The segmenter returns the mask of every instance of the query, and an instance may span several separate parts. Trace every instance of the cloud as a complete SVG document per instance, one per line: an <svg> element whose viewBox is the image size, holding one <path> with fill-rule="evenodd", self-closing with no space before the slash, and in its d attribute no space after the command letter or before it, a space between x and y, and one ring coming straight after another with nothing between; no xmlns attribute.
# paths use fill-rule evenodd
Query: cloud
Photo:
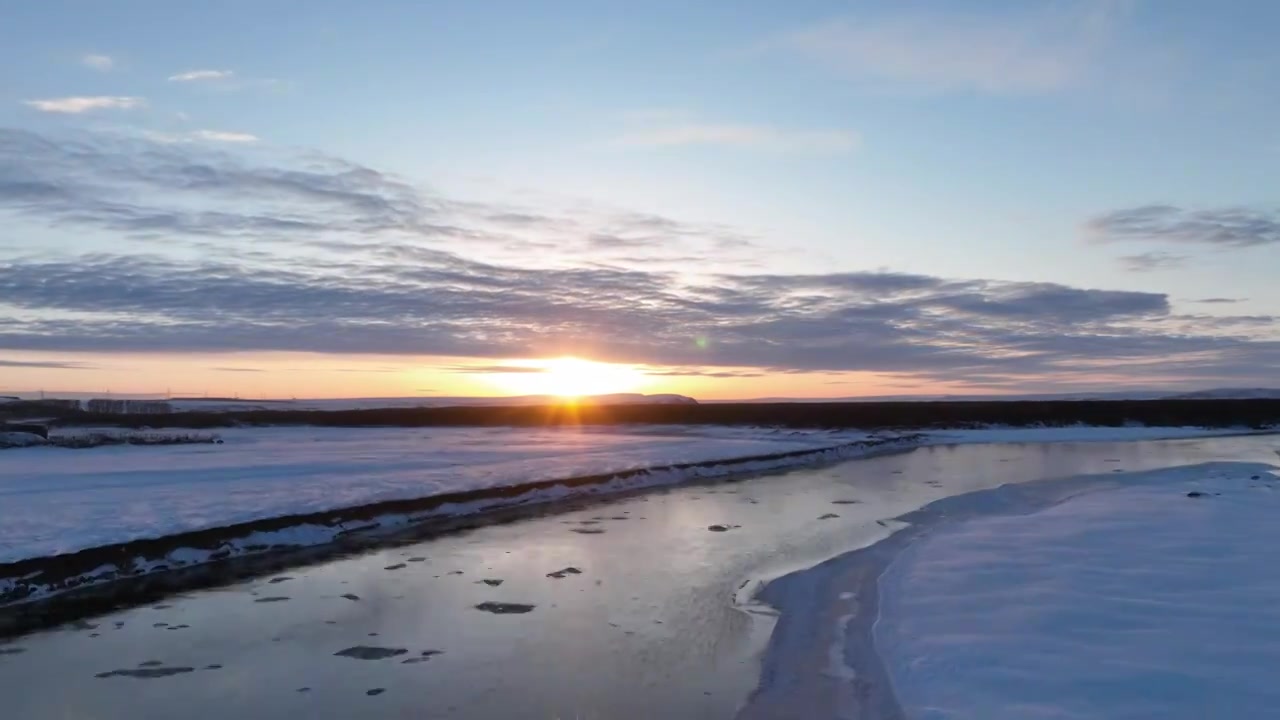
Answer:
<svg viewBox="0 0 1280 720"><path fill-rule="evenodd" d="M932 380L963 381L967 378L1062 376L1149 364L1168 374L1189 365L1202 375L1226 364L1261 380L1280 355L1280 342L1219 335L1207 322L1199 335L1185 332L1199 320L1169 315L1167 298L1161 294L1082 289L1050 284L912 277L915 283L874 273L796 276L722 276L703 284L687 284L671 274L611 269L532 269L482 264L444 253L432 262L406 267L365 257L330 266L313 263L292 267L286 258L272 268L136 257L88 256L66 261L25 261L0 264L0 301L18 309L14 320L0 327L0 346L36 351L161 352L303 351L335 354L420 355L503 358L575 355L654 366L659 374L718 373L724 368L743 368L729 376L750 376L758 372L855 371L916 374ZM524 366L455 365L455 372L527 372ZM1269 332L1274 325L1258 321L1250 332Z"/></svg>
<svg viewBox="0 0 1280 720"><path fill-rule="evenodd" d="M257 373L266 372L266 370L261 368L245 367L213 367L209 369L217 372L240 373Z"/></svg>
<svg viewBox="0 0 1280 720"><path fill-rule="evenodd" d="M600 249L633 249L650 247L651 243L651 237L625 237L604 233L594 233L588 236L588 241L592 247Z"/></svg>
<svg viewBox="0 0 1280 720"><path fill-rule="evenodd" d="M644 375L652 377L701 377L722 379L727 378L748 378L765 377L767 373L759 371L727 370L716 370L685 368L675 368L666 370L652 370L644 372Z"/></svg>
<svg viewBox="0 0 1280 720"><path fill-rule="evenodd" d="M1132 255L1122 256L1120 260L1127 270L1134 272L1147 272L1182 267L1189 258L1185 256L1164 252L1155 251Z"/></svg>
<svg viewBox="0 0 1280 720"><path fill-rule="evenodd" d="M86 54L81 59L81 63L87 67L102 72L108 72L114 68L114 59L108 55L100 54Z"/></svg>
<svg viewBox="0 0 1280 720"><path fill-rule="evenodd" d="M251 134L239 132L208 130L197 130L192 133L198 139L217 142L246 143L259 141L257 137Z"/></svg>
<svg viewBox="0 0 1280 720"><path fill-rule="evenodd" d="M111 252L66 254L36 242L0 255L0 346L14 351L120 353L314 352L327 354L458 358L458 372L512 372L511 358L575 356L644 365L656 372L678 373L875 372L920 382L1014 385L1156 378L1265 382L1280 362L1276 324L1251 315L1223 321L1174 314L1166 294L894 272L758 273L729 271L718 248L741 239L725 228L636 212L580 208L574 212L458 201L364 166L318 155L286 159L261 149L239 156L235 145L164 144L96 135L57 138L18 130L0 130L0 208L16 238L28 222L74 233L86 228L105 238L155 238L152 242L107 244ZM603 264L587 251L594 235L707 250L711 259L695 269ZM573 251L541 264L527 251L511 262L476 257L477 250L508 242L511 228L572 244Z"/></svg>
<svg viewBox="0 0 1280 720"><path fill-rule="evenodd" d="M462 374L529 374L544 373L548 371L544 367L504 364L493 364L491 365L462 365L442 366L437 369L443 372Z"/></svg>
<svg viewBox="0 0 1280 720"><path fill-rule="evenodd" d="M857 147L859 139L856 133L844 130L791 130L759 125L688 123L680 123L633 130L618 137L614 143L624 146L658 147L695 146L699 145L732 147L782 152L835 154L850 152Z"/></svg>
<svg viewBox="0 0 1280 720"><path fill-rule="evenodd" d="M0 367L9 368L52 369L80 370L93 369L98 366L84 362L68 361L17 361L0 359Z"/></svg>
<svg viewBox="0 0 1280 720"><path fill-rule="evenodd" d="M69 97L46 99L24 100L23 104L43 112L69 114L80 114L89 111L107 109L129 110L143 107L147 104L143 98L127 96L76 96Z"/></svg>
<svg viewBox="0 0 1280 720"><path fill-rule="evenodd" d="M1096 0L1044 7L1017 5L1017 9L1006 13L982 13L969 10L927 11L890 11L876 15L840 17L786 33L767 44L769 48L785 51L859 80L886 81L934 90L1008 94L1045 93L1080 84L1096 69L1127 3L1114 0Z"/></svg>
<svg viewBox="0 0 1280 720"><path fill-rule="evenodd" d="M447 234L449 228L431 223L435 208L415 188L384 174L356 165L326 158L313 158L303 167L268 167L251 165L229 155L205 151L198 144L144 143L132 139L86 134L75 140L56 140L25 131L0 129L0 205L60 222L95 226L114 231L182 236L232 236L263 233L317 237L327 231L372 232L387 230Z"/></svg>
<svg viewBox="0 0 1280 720"><path fill-rule="evenodd" d="M145 137L156 142L165 143L200 142L251 143L260 141L258 137L249 133L201 129L187 132L173 133L150 131L144 133Z"/></svg>
<svg viewBox="0 0 1280 720"><path fill-rule="evenodd" d="M256 89L263 91L280 91L289 89L290 84L279 79L267 77L244 77L231 70L209 69L197 69L171 75L167 78L169 82L191 85L202 85L220 91L235 91Z"/></svg>
<svg viewBox="0 0 1280 720"><path fill-rule="evenodd" d="M234 71L226 70L200 69L188 71L172 75L167 78L171 82L200 82L228 80L234 77Z"/></svg>
<svg viewBox="0 0 1280 720"><path fill-rule="evenodd" d="M1224 248L1243 248L1280 243L1280 210L1229 208L1190 210L1168 205L1151 205L1112 211L1088 221L1086 228L1094 240L1101 242L1144 241L1203 245Z"/></svg>
<svg viewBox="0 0 1280 720"><path fill-rule="evenodd" d="M1206 304L1231 304L1243 302L1246 300L1244 299L1219 297L1212 297L1208 298L1204 298L1192 301L1194 302Z"/></svg>
<svg viewBox="0 0 1280 720"><path fill-rule="evenodd" d="M723 225L686 222L652 214L574 205L564 212L453 200L368 167L316 154L282 157L277 153L232 154L238 144L223 132L147 133L143 137L90 133L50 136L22 130L0 128L0 208L64 226L91 227L153 242L178 243L244 240L237 253L263 252L263 244L288 242L327 254L367 252L406 263L432 251L428 246L459 245L495 258L561 257L579 259L642 247L658 254L678 248L681 256L704 255L725 263L755 252L748 236ZM416 248L406 243L376 245L375 238L413 238ZM225 253L233 246L224 241L215 249Z"/></svg>

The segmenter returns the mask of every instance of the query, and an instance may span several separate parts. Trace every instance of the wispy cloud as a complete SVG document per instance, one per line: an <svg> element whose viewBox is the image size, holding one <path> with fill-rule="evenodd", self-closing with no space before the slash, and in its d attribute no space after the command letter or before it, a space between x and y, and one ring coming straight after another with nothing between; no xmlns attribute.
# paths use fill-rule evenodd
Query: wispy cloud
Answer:
<svg viewBox="0 0 1280 720"><path fill-rule="evenodd" d="M645 376L660 377L701 377L721 379L728 378L753 378L766 376L766 372L743 370L714 370L702 368L671 368L662 370L649 370L644 372Z"/></svg>
<svg viewBox="0 0 1280 720"><path fill-rule="evenodd" d="M168 80L172 82L196 82L209 81L228 80L234 77L234 71L228 70L200 69L196 70L187 71L169 76Z"/></svg>
<svg viewBox="0 0 1280 720"><path fill-rule="evenodd" d="M324 353L507 358L576 355L669 368L673 374L714 373L714 377L751 377L754 367L782 371L859 371L908 374L931 380L1027 382L1048 376L1060 378L1120 365L1138 377L1151 373L1263 378L1280 358L1280 343L1214 334L1225 328L1223 321L1171 315L1166 296L1153 293L1093 290L1041 283L1015 283L873 273L720 277L708 283L689 284L668 273L594 269L540 270L482 264L444 253L434 261L407 266L356 255L331 264L281 256L271 268L114 255L0 264L0 301L19 310L0 332L0 345L33 351L158 352L302 351ZM521 365L456 365L453 372L532 372ZM1240 319L1229 327L1247 333L1269 332L1275 323Z"/></svg>
<svg viewBox="0 0 1280 720"><path fill-rule="evenodd" d="M102 54L86 54L81 59L81 63L87 67L102 72L107 72L113 69L115 64L114 59L110 56Z"/></svg>
<svg viewBox="0 0 1280 720"><path fill-rule="evenodd" d="M69 114L78 114L91 111L108 109L129 110L144 107L146 103L143 98L128 96L73 96L60 98L25 100L23 104L43 112Z"/></svg>
<svg viewBox="0 0 1280 720"><path fill-rule="evenodd" d="M258 137L249 133L201 129L191 131L175 133L155 131L148 131L144 133L145 137L156 142L167 144L172 143L195 142L236 143L252 143L260 141Z"/></svg>
<svg viewBox="0 0 1280 720"><path fill-rule="evenodd" d="M438 367L437 369L446 372L460 374L531 374L546 373L547 369L542 367L526 365L498 364L490 365L455 365Z"/></svg>
<svg viewBox="0 0 1280 720"><path fill-rule="evenodd" d="M836 18L774 38L767 46L789 52L856 79L897 83L943 91L972 91L988 93L1042 93L1077 84L1095 70L1100 56L1127 4L1122 0L1088 0L1071 4L1034 7L1015 3L1017 9L999 14L962 9L939 12L898 11L895 5L879 14Z"/></svg>
<svg viewBox="0 0 1280 720"><path fill-rule="evenodd" d="M1210 297L1194 300L1193 302L1205 304L1234 304L1244 302L1246 299L1219 297Z"/></svg>
<svg viewBox="0 0 1280 720"><path fill-rule="evenodd" d="M99 133L78 133L65 139L0 128L0 205L24 214L59 218L62 223L95 226L132 237L179 242L196 238L250 238L260 244L285 240L329 254L367 250L358 246L376 234L413 238L416 243L464 244L471 253L497 258L517 254L527 260L531 249L560 256L603 260L617 254L634 255L636 246L658 253L678 249L681 256L707 255L723 264L754 253L749 237L729 226L681 221L658 215L595 207L559 211L457 201L425 190L393 176L343 160L315 155L264 165L226 151L245 142L229 143L224 135L179 133L143 134L150 141ZM366 249L406 263L432 255L428 247L407 248L389 244ZM616 238L612 245L596 243L595 237Z"/></svg>
<svg viewBox="0 0 1280 720"><path fill-rule="evenodd" d="M0 359L0 367L7 368L77 370L96 369L98 366L89 363L73 361L20 361Z"/></svg>
<svg viewBox="0 0 1280 720"><path fill-rule="evenodd" d="M260 139L254 135L248 133L228 131L206 130L195 130L192 134L195 138L215 142L242 143L249 143L256 142Z"/></svg>
<svg viewBox="0 0 1280 720"><path fill-rule="evenodd" d="M1183 266L1189 258L1187 256L1157 251L1124 256L1119 259L1126 269L1135 272L1147 272L1177 268Z"/></svg>
<svg viewBox="0 0 1280 720"><path fill-rule="evenodd" d="M1112 211L1091 220L1085 226L1092 239L1100 242L1147 241L1205 245L1226 248L1242 248L1280 243L1280 210L1245 208L1226 208L1191 210L1165 205L1151 205Z"/></svg>
<svg viewBox="0 0 1280 720"><path fill-rule="evenodd" d="M856 133L845 130L791 130L762 125L697 123L677 123L639 129L628 132L616 139L617 144L627 146L664 147L699 145L713 145L785 152L820 153L845 153L857 148L859 139Z"/></svg>

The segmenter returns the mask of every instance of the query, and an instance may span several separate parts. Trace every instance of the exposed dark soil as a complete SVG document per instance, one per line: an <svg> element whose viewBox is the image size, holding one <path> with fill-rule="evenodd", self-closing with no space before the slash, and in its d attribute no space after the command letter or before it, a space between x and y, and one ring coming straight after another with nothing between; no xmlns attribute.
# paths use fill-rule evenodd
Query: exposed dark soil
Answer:
<svg viewBox="0 0 1280 720"><path fill-rule="evenodd" d="M522 614L530 612L535 609L536 605L515 603L489 602L484 602L475 606L476 609L495 614Z"/></svg>

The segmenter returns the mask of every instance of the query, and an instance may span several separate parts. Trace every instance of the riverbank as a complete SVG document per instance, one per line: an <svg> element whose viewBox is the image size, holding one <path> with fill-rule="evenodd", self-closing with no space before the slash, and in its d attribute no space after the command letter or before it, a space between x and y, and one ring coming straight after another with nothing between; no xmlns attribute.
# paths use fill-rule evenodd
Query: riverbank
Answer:
<svg viewBox="0 0 1280 720"><path fill-rule="evenodd" d="M940 675L950 677L967 663L998 668L1015 661L1005 657L948 659L936 621L928 631L915 632L898 627L904 618L902 610L884 626L884 576L910 549L913 553L924 539L935 538L946 547L951 530L982 519L1035 515L1086 495L1146 487L1163 488L1187 503L1199 498L1199 490L1181 486L1234 477L1235 485L1263 487L1262 479L1277 480L1273 440L1246 442L1141 443L1170 449L1169 466L1151 470L1151 463L1130 463L1113 457L1115 467L1104 473L1094 472L983 489L942 499L890 521L896 532L886 540L770 582L757 598L780 614L762 669L761 683L740 718L747 720L793 717L796 707L813 707L813 716L874 720L892 720L919 716L923 707L940 708L933 694L921 701L917 690L914 707L905 707L894 685L905 676L928 675L922 667L941 664ZM952 602L953 594L936 587L936 574L920 575L920 587L903 589L901 582L892 597L908 607L921 604L921 595L938 601L928 611L917 608L910 622L926 624ZM918 644L937 637L933 655L921 650L896 658L896 667L888 666L880 645L887 635L892 641L907 637ZM960 620L951 630L970 638L976 623ZM979 567L986 568L1003 543L997 536ZM957 713L946 717L994 717L991 703L974 714ZM970 684L951 696L967 698L957 704L964 708L974 694ZM992 602L974 600L982 605L976 618L996 612ZM976 592L971 588L952 591L966 597ZM1028 639L1010 638L1012 648ZM989 539L988 531L975 529L974 533ZM1113 715L1095 706L1093 714ZM1004 684L1027 685L1004 677ZM1018 712L1000 717L1025 717ZM969 577L981 569L969 567Z"/></svg>

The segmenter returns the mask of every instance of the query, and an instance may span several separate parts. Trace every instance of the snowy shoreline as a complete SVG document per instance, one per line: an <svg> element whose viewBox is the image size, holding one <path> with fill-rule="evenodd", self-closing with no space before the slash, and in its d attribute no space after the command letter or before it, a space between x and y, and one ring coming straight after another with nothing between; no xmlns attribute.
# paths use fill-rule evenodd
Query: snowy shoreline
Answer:
<svg viewBox="0 0 1280 720"><path fill-rule="evenodd" d="M760 685L739 718L749 720L779 717L802 702L827 714L859 720L902 720L906 716L884 656L876 645L876 629L884 599L883 580L911 545L930 535L970 520L1038 514L1088 494L1155 485L1193 482L1215 473L1245 480L1280 476L1280 466L1253 462L1206 462L1163 469L1117 474L1095 474L1012 483L943 498L885 522L885 537L809 568L776 578L762 585L751 601L771 609L779 617L763 661Z"/></svg>

